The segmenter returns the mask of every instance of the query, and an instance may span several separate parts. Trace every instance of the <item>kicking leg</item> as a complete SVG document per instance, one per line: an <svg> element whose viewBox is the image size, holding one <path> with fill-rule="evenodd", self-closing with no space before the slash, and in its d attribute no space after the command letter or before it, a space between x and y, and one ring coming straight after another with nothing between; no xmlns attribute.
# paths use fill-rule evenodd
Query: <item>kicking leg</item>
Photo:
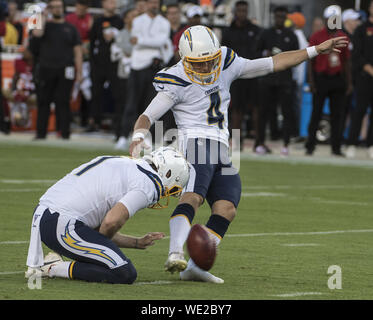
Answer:
<svg viewBox="0 0 373 320"><path fill-rule="evenodd" d="M216 241L216 245L218 245L225 234L230 224L235 217L241 194L241 180L236 170L224 171L222 168L215 173L210 185L206 198L211 208L212 213L206 224L206 226ZM209 282L218 283L224 283L223 279L216 277L210 273L201 269L195 265L194 261L191 258L188 262L187 268L179 274L182 280L188 280Z"/></svg>
<svg viewBox="0 0 373 320"><path fill-rule="evenodd" d="M165 270L170 272L181 271L185 269L187 264L186 260L184 259L183 248L185 242L189 233L194 216L196 211L203 202L203 198L198 193L188 192L182 196L178 205L171 216L169 224L170 230L170 238L169 255L165 265Z"/></svg>
<svg viewBox="0 0 373 320"><path fill-rule="evenodd" d="M216 245L218 245L225 234L228 228L230 223L234 218L236 213L236 209L233 203L229 201L225 200L217 200L212 206L212 214L206 224L206 226L214 239L215 239ZM205 271L201 269L196 265L192 259L189 259L188 264L186 270L180 273L180 277L182 280L193 281L199 281L217 283L224 283L224 280L213 275L209 272Z"/></svg>

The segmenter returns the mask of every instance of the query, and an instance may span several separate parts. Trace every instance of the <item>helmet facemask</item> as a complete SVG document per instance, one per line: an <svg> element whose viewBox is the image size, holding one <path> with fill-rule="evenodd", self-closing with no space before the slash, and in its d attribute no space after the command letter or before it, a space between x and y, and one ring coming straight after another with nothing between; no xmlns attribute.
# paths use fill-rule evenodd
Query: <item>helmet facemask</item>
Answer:
<svg viewBox="0 0 373 320"><path fill-rule="evenodd" d="M183 189L184 188L179 185L175 184L171 186L164 186L165 190L164 194L160 196L160 200L165 200L161 202L159 201L153 205L148 208L157 209L163 209L168 207L169 203L169 197L172 196L178 198L181 194ZM166 175L166 178L170 178L171 174L171 170L169 170Z"/></svg>
<svg viewBox="0 0 373 320"><path fill-rule="evenodd" d="M167 208L169 204L170 196L172 196L178 198L181 196L182 191L183 187L179 186L176 185L171 188L170 189L166 187L165 186L165 191L164 195L160 196L160 197L159 201L149 207L149 208L154 209L162 209ZM162 199L162 204L161 202Z"/></svg>
<svg viewBox="0 0 373 320"><path fill-rule="evenodd" d="M221 50L219 49L217 53L214 54L207 57L199 58L183 57L182 60L185 72L190 80L198 84L203 85L208 85L214 83L218 78L220 74L221 66Z"/></svg>

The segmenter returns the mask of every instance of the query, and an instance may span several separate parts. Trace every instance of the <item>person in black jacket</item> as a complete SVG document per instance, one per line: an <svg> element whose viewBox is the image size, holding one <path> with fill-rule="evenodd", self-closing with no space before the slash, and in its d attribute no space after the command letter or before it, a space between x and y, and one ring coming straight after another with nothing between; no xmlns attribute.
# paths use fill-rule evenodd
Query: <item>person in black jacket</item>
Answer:
<svg viewBox="0 0 373 320"><path fill-rule="evenodd" d="M104 82L110 82L116 110L120 110L121 95L120 90L125 90L119 87L119 80L117 74L118 66L118 62L112 62L110 49L115 37L116 33L124 27L123 20L115 12L117 5L117 0L102 0L102 6L104 11L103 15L96 18L90 32L90 61L92 85L92 102L90 110L89 124L88 131L96 131L100 128L103 98Z"/></svg>
<svg viewBox="0 0 373 320"><path fill-rule="evenodd" d="M268 75L260 80L262 101L259 109L258 120L258 133L254 147L257 154L261 154L270 153L271 151L265 144L265 132L267 121L270 120L271 128L271 134L272 138L278 137L277 120L277 105L280 103L283 117L283 136L284 146L281 151L282 155L288 155L288 146L290 139L292 123L296 119L292 108L293 102L293 97L292 70L289 69L284 71ZM288 13L287 8L280 6L274 10L275 25L268 29L264 30L260 37L258 45L258 50L262 53L262 57L275 55L281 52L299 49L298 40L294 32L290 28L285 28L284 24Z"/></svg>
<svg viewBox="0 0 373 320"><path fill-rule="evenodd" d="M47 134L48 122L51 102L55 102L56 108L57 127L60 132L63 139L69 139L70 135L70 123L71 119L70 104L70 98L74 80L79 84L82 78L82 52L80 35L75 27L65 21L64 16L64 2L61 0L49 0L48 7L52 15L52 19L47 22L47 12L44 11L42 21L43 25L41 29L36 29L32 30L29 45L33 52L37 52L37 61L35 62L38 66L38 104L37 131L35 139L45 139Z"/></svg>
<svg viewBox="0 0 373 320"><path fill-rule="evenodd" d="M353 38L353 44L352 61L355 77L356 75L356 106L352 113L351 127L350 128L348 142L349 147L347 148L346 155L347 157L351 158L355 157L356 147L358 145L361 127L363 118L367 112L368 107L371 107L369 126L366 143L368 148L368 156L373 160L373 76L373 0L371 0L369 8L369 16L368 20L356 29Z"/></svg>
<svg viewBox="0 0 373 320"><path fill-rule="evenodd" d="M249 59L254 59L259 57L260 55L257 49L257 43L261 29L257 26L249 21L248 17L249 9L249 5L247 1L240 1L235 2L234 13L234 19L229 27L223 30L222 39L222 45L226 46L232 49L240 56ZM230 109L231 113L231 126L235 129L242 129L243 120L248 114L250 121L251 127L247 128L249 130L254 130L255 125L254 116L254 111L257 105L257 79L239 79L232 83L230 91L231 95L231 105Z"/></svg>

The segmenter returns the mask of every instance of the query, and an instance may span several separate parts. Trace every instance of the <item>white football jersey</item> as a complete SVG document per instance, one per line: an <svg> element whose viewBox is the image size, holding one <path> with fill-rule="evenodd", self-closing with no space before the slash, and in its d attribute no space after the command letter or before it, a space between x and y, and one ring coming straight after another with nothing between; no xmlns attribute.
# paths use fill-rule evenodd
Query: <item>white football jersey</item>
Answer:
<svg viewBox="0 0 373 320"><path fill-rule="evenodd" d="M132 217L139 210L149 206L157 202L164 191L163 185L159 176L144 159L131 159L126 157L114 156L102 156L96 158L89 162L82 165L75 169L48 189L44 195L40 198L40 204L45 206L54 212L69 216L79 220L83 222L92 228L99 227L106 214L116 203L120 202L124 204Z"/></svg>
<svg viewBox="0 0 373 320"><path fill-rule="evenodd" d="M207 85L202 85L192 82L185 73L182 61L180 61L172 67L166 68L157 73L153 80L153 84L156 90L165 94L173 100L174 105L171 109L173 112L177 126L179 130L179 138L190 138L203 137L220 141L227 145L229 137L228 124L228 109L230 102L230 85L235 79L240 78L244 70L248 69L248 61L256 61L254 60L249 60L239 57L232 49L225 47L221 47L222 53L222 59L220 76L213 84ZM256 72L254 65L252 70ZM269 65L269 69L273 65Z"/></svg>

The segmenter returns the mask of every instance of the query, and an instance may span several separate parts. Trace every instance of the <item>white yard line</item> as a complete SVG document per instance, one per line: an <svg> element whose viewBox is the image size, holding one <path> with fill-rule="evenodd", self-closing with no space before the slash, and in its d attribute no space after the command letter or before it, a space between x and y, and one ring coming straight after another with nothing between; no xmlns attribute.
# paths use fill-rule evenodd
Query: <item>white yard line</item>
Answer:
<svg viewBox="0 0 373 320"><path fill-rule="evenodd" d="M274 297L297 297L301 296L318 295L323 295L323 293L319 292L296 292L294 293L289 293L281 294L271 295Z"/></svg>
<svg viewBox="0 0 373 320"><path fill-rule="evenodd" d="M18 274L25 273L25 271L10 271L8 272L0 272L0 275L7 275Z"/></svg>
<svg viewBox="0 0 373 320"><path fill-rule="evenodd" d="M241 195L241 197L284 197L288 195L281 193L261 192L252 192L254 193L248 192L243 192Z"/></svg>
<svg viewBox="0 0 373 320"><path fill-rule="evenodd" d="M25 244L30 242L28 241L2 241L1 243L0 241L0 245L16 244Z"/></svg>
<svg viewBox="0 0 373 320"><path fill-rule="evenodd" d="M309 185L311 186L303 185L274 185L252 186L243 186L242 189L245 190L254 190L273 189L306 189L304 190L313 189L322 189L320 190L329 189L358 189L373 188L373 184L371 185Z"/></svg>
<svg viewBox="0 0 373 320"><path fill-rule="evenodd" d="M13 192L15 193L30 192L34 192L45 191L45 189L39 188L26 188L18 189L10 188L12 189L6 188L8 189L0 189L0 192L9 193Z"/></svg>
<svg viewBox="0 0 373 320"><path fill-rule="evenodd" d="M263 233L258 233L236 234L226 234L225 237L253 237L272 236L291 236L296 235L294 236L301 235L328 235L333 234L354 233L373 233L373 229L361 229L359 230L344 230L326 231L304 232L285 232Z"/></svg>
<svg viewBox="0 0 373 320"><path fill-rule="evenodd" d="M319 246L322 244L312 243L294 243L292 244L281 244L282 246L293 247L300 247L315 246Z"/></svg>
<svg viewBox="0 0 373 320"><path fill-rule="evenodd" d="M165 285L177 283L176 281L156 280L158 281L152 281L146 282L148 281L140 282L136 282L132 285Z"/></svg>
<svg viewBox="0 0 373 320"><path fill-rule="evenodd" d="M310 235L328 235L333 234L356 233L373 233L373 229L359 229L357 230L343 230L325 231L303 232L284 232L262 233L258 233L236 234L227 234L224 236L230 238L239 237L254 237L277 236L287 236ZM28 242L30 241L1 241L0 245L26 244L30 243ZM165 239L169 239L169 235L163 238Z"/></svg>
<svg viewBox="0 0 373 320"><path fill-rule="evenodd" d="M348 205L357 206L366 206L373 205L373 203L371 204L367 202L349 201L340 200L326 199L318 197L299 197L289 194L280 193L266 192L243 192L240 196L244 198L249 197L255 198L256 197L286 197L286 200L300 200L300 198L303 202L304 200L313 201L320 203L331 204Z"/></svg>
<svg viewBox="0 0 373 320"><path fill-rule="evenodd" d="M40 179L0 179L0 183L9 184L51 184L56 182L58 180Z"/></svg>
<svg viewBox="0 0 373 320"><path fill-rule="evenodd" d="M321 202L319 203L332 204L348 205L357 206L369 206L370 204L366 202L359 202L349 201L331 200L327 200L320 198L305 198L314 201Z"/></svg>

